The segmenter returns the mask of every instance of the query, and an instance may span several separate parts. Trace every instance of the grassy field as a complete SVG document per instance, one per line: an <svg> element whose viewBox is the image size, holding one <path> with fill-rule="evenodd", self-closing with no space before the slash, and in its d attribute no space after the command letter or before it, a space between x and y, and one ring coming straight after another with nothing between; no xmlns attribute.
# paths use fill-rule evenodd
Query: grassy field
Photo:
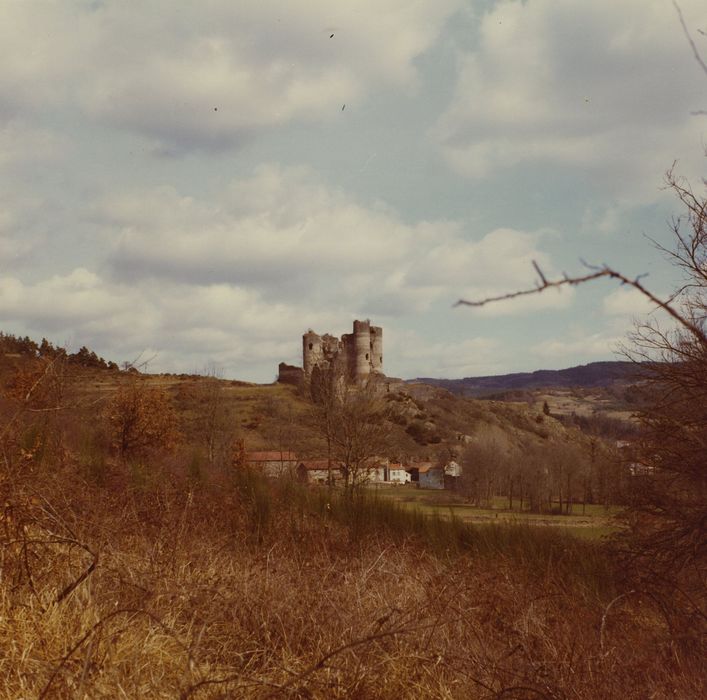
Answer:
<svg viewBox="0 0 707 700"><path fill-rule="evenodd" d="M219 437L226 449L231 438L245 439L251 449L289 439L288 430L299 422L303 403L288 387L261 387L189 376L126 377L126 373L76 372L66 383L40 366L41 385L32 372L20 372L0 400L0 561L0 698L175 698L203 700L279 698L417 700L612 698L705 697L704 651L698 626L666 626L663 601L637 590L618 549L596 539L612 516L593 506L584 515L550 516L508 511L502 499L481 510L450 493L403 487L352 492L311 487L287 479L271 480L230 460L228 449L205 461L205 434L215 406L220 408ZM427 406L399 400L452 429L468 423L490 425L520 441L549 443L568 437L563 427L504 406L442 399ZM146 429L142 436L169 435L141 450L122 450L113 412L121 409ZM145 391L142 403L110 402L117 388L133 383L164 389L171 401L159 403ZM171 413L180 435L175 439L162 427Z"/></svg>
<svg viewBox="0 0 707 700"><path fill-rule="evenodd" d="M68 465L64 470L34 471L1 492L7 504L0 536L4 570L0 596L0 698L129 697L212 699L226 698L401 699L531 698L666 697L674 690L678 697L698 697L702 678L695 664L666 664L665 628L645 601L623 597L607 619L606 610L619 595L610 561L599 545L565 537L556 529L502 525L479 528L421 516L382 498L351 498L293 484L266 482L249 473L215 474L213 483L190 486L165 473L150 486L133 487L131 473L115 465L108 489L82 482Z"/></svg>
<svg viewBox="0 0 707 700"><path fill-rule="evenodd" d="M413 484L395 487L369 487L382 498L392 500L424 514L445 517L454 517L466 522L482 524L487 523L523 523L537 526L561 528L569 533L588 539L599 539L616 532L619 528L616 517L620 509L615 506L606 507L594 504L587 504L582 513L582 504L575 504L573 513L568 515L540 514L519 509L519 502L515 501L513 510L509 510L507 498L495 497L490 507L478 507L467 502L460 496L451 491L420 489Z"/></svg>

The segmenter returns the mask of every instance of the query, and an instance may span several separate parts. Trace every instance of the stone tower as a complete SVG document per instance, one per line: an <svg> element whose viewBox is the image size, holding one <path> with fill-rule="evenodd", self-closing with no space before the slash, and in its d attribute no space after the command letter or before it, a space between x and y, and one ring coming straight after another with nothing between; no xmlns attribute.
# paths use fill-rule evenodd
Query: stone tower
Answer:
<svg viewBox="0 0 707 700"><path fill-rule="evenodd" d="M364 321L355 320L353 324L354 348L353 369L352 378L358 381L364 381L370 373L372 367L371 358L371 351L372 347L370 333L370 323L368 320Z"/></svg>
<svg viewBox="0 0 707 700"><path fill-rule="evenodd" d="M311 377L312 369L322 361L322 342L320 336L310 329L303 336L303 369L306 377Z"/></svg>
<svg viewBox="0 0 707 700"><path fill-rule="evenodd" d="M383 374L383 349L382 328L371 325L369 320L361 321L355 320L353 324L353 333L343 335L340 339L328 334L321 336L310 329L303 337L303 368L305 381L309 381L315 368L326 369L333 369L346 375L347 380L353 382L363 382L373 373Z"/></svg>

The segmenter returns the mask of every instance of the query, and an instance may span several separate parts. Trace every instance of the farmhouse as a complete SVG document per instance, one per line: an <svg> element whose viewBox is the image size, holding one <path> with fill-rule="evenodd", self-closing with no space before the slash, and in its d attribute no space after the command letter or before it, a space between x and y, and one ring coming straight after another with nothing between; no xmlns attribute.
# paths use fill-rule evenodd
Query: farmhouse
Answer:
<svg viewBox="0 0 707 700"><path fill-rule="evenodd" d="M411 475L401 463L391 463L389 467L388 476L388 481L394 484L403 484L411 482Z"/></svg>
<svg viewBox="0 0 707 700"><path fill-rule="evenodd" d="M293 451L267 450L265 451L249 451L244 453L244 464L271 478L288 477L296 477L304 483L315 484L328 484L330 478L335 485L343 480L341 463L335 459L330 462L327 458L301 459ZM453 460L443 467L429 462L415 462L408 464L393 462L386 458L375 458L365 476L360 481L371 484L399 485L413 482L420 488L438 489L453 488L457 477L461 474L461 467Z"/></svg>
<svg viewBox="0 0 707 700"><path fill-rule="evenodd" d="M297 466L297 458L296 454L290 451L284 451L274 450L272 451L251 451L245 453L245 464L269 477L294 476Z"/></svg>
<svg viewBox="0 0 707 700"><path fill-rule="evenodd" d="M439 489L444 489L444 470L441 466L436 466L429 462L418 464L418 488Z"/></svg>
<svg viewBox="0 0 707 700"><path fill-rule="evenodd" d="M328 459L313 459L309 460L298 460L296 471L299 480L305 483L313 483L324 484L328 483L331 473L331 478L334 483L338 483L342 477L340 464L332 460L330 472L330 463Z"/></svg>

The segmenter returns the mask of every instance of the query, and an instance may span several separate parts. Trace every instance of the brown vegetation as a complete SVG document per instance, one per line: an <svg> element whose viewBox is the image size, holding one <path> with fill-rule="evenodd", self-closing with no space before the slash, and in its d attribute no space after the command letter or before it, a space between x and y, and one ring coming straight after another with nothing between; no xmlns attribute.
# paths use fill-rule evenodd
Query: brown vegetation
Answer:
<svg viewBox="0 0 707 700"><path fill-rule="evenodd" d="M173 449L177 436L177 418L171 405L167 394L161 389L147 386L136 379L120 387L110 401L106 409L106 414L112 445L123 459L136 458L145 458L156 453Z"/></svg>
<svg viewBox="0 0 707 700"><path fill-rule="evenodd" d="M2 521L3 584L0 599L0 645L5 651L0 667L1 697L211 697L514 698L700 696L704 677L683 650L676 647L656 605L650 599L615 590L612 575L597 549L557 537L536 548L500 543L493 549L446 550L383 523L395 513L381 513L373 530L333 507L321 509L311 494L285 484L267 484L246 473L216 476L211 484L195 487L164 473L149 487L136 488L128 473L115 468L109 489L78 479L74 471L32 473L1 483L6 505Z"/></svg>
<svg viewBox="0 0 707 700"><path fill-rule="evenodd" d="M464 525L452 519L434 519L364 496L342 499L327 490L308 490L286 481L270 482L218 459L195 476L190 469L191 437L170 456L160 449L142 452L140 469L121 457L120 442L115 443L115 410L141 406L143 423L165 420L147 408L170 411L165 393L150 393L129 375L118 390L98 404L69 383L60 362L31 363L9 383L3 404L0 537L2 576L0 583L0 697L329 698L574 698L666 696L699 697L704 689L704 671L693 661L700 647L686 636L677 643L656 600L622 587L607 554L595 545L539 528ZM210 390L196 396L207 407L213 404Z"/></svg>
<svg viewBox="0 0 707 700"><path fill-rule="evenodd" d="M80 368L59 354L52 358L30 356L4 376L0 478L0 649L0 697L147 697L574 698L666 696L701 697L706 683L697 628L679 626L659 599L620 577L609 550L550 529L507 524L471 525L452 518L436 518L366 494L341 499L338 490L307 489L287 481L269 482L243 469L229 449L245 434L276 442L302 439L308 409L290 388L237 386L208 377L164 378ZM399 395L372 400L368 418L396 413L406 425L416 420L433 424L454 443L463 434L480 444L504 438L515 455L534 446L539 460L574 436L580 446L586 443L550 417L509 405L468 401L431 389L423 400ZM409 449L403 425L392 420L382 430L398 449ZM560 464L552 475L561 486L569 477Z"/></svg>
<svg viewBox="0 0 707 700"><path fill-rule="evenodd" d="M672 222L673 248L656 245L676 267L681 277L679 285L668 298L661 298L647 288L641 278L631 279L609 266L589 267L588 274L549 280L534 262L539 279L536 287L463 304L481 306L501 300L542 293L548 289L580 285L599 279L612 279L637 291L663 313L668 325L658 323L654 318L638 325L624 354L635 362L642 379L644 399L639 417L642 428L639 440L629 455L632 478L626 532L618 540L617 549L627 581L632 581L633 589L653 598L663 610L674 644L691 647L699 639L704 657L707 634L707 474L705 455L707 429L707 195L698 193L672 170L667 173L667 185L677 197L684 212Z"/></svg>

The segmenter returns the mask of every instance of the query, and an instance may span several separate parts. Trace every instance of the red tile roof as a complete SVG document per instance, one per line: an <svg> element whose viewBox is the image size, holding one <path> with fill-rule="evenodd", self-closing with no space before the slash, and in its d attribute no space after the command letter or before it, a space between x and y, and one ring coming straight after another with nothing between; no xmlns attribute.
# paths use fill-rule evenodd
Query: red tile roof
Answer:
<svg viewBox="0 0 707 700"><path fill-rule="evenodd" d="M411 464L408 468L417 468L420 473L427 473L430 469L434 468L433 462L419 462Z"/></svg>

